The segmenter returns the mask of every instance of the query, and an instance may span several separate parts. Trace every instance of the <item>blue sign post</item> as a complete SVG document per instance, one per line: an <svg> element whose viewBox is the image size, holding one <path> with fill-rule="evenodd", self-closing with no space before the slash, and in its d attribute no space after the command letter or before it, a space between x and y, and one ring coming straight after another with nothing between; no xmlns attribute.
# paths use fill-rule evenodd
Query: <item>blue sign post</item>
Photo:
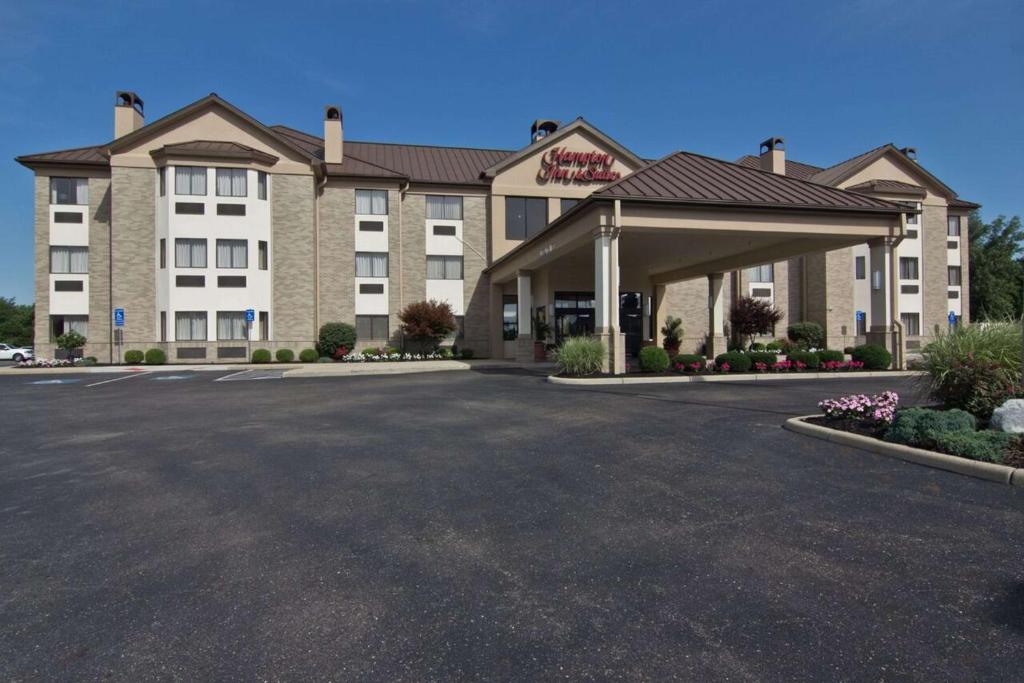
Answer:
<svg viewBox="0 0 1024 683"><path fill-rule="evenodd" d="M954 311L950 311L948 315L948 321L950 327L955 327L957 323L958 317Z"/></svg>
<svg viewBox="0 0 1024 683"><path fill-rule="evenodd" d="M117 327L123 327L125 323L125 312L123 308L115 308L113 316L114 316L114 325Z"/></svg>
<svg viewBox="0 0 1024 683"><path fill-rule="evenodd" d="M864 311L860 310L856 311L856 320L859 321L863 321L866 319L866 315Z"/></svg>
<svg viewBox="0 0 1024 683"><path fill-rule="evenodd" d="M255 320L255 313L254 309L246 309L245 314L246 318L246 322L252 324Z"/></svg>

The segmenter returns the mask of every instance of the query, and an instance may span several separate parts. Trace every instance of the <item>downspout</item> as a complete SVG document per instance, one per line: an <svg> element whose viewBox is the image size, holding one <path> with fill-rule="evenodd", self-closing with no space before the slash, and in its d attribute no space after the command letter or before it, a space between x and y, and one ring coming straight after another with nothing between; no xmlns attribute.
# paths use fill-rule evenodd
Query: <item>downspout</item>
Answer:
<svg viewBox="0 0 1024 683"><path fill-rule="evenodd" d="M801 255L800 258L800 291L801 289L800 322L807 322L807 284L806 261L806 256Z"/></svg>
<svg viewBox="0 0 1024 683"><path fill-rule="evenodd" d="M409 181L405 181L403 188L400 184L399 191L398 219L399 223L398 227L399 247L399 312L404 309L404 271L403 240L402 235L404 226L403 219L403 206L406 194L410 185Z"/></svg>
<svg viewBox="0 0 1024 683"><path fill-rule="evenodd" d="M320 165L324 177L316 184L314 196L315 207L314 224L315 231L314 240L314 295L315 299L314 306L314 340L319 335L320 305L320 265L319 252L320 230L320 200L327 183L326 163ZM316 176L316 168L314 164L314 173Z"/></svg>
<svg viewBox="0 0 1024 683"><path fill-rule="evenodd" d="M899 294L897 289L898 259L896 252L897 247L901 244L904 239L906 230L906 213L900 213L899 234L890 241L890 274L890 308L895 338L893 347L896 351L894 360L896 369L903 369L905 365L905 341L903 327L900 317L899 304Z"/></svg>

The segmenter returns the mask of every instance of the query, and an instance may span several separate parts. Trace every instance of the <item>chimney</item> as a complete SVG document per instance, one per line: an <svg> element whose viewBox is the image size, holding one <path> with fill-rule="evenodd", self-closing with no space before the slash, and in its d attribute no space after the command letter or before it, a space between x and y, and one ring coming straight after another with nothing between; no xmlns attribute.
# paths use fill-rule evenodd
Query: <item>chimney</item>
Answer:
<svg viewBox="0 0 1024 683"><path fill-rule="evenodd" d="M115 99L114 122L114 138L118 139L144 126L143 101L136 93L129 91L117 91Z"/></svg>
<svg viewBox="0 0 1024 683"><path fill-rule="evenodd" d="M339 164L343 162L343 124L341 108L335 105L329 105L325 107L324 122L324 159L326 163Z"/></svg>
<svg viewBox="0 0 1024 683"><path fill-rule="evenodd" d="M916 162L917 160L917 152L916 148L910 147L905 147L898 150L903 154L909 159Z"/></svg>
<svg viewBox="0 0 1024 683"><path fill-rule="evenodd" d="M546 120L538 119L531 125L531 143L535 142L546 137L557 130L560 126L560 122L555 120Z"/></svg>
<svg viewBox="0 0 1024 683"><path fill-rule="evenodd" d="M785 147L783 138L773 137L762 142L760 146L760 169L781 175L785 175Z"/></svg>

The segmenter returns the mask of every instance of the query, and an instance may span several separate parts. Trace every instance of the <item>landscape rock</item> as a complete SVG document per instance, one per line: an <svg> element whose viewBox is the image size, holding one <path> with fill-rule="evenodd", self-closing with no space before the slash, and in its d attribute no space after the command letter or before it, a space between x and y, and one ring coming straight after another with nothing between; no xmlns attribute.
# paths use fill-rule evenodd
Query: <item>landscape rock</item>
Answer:
<svg viewBox="0 0 1024 683"><path fill-rule="evenodd" d="M1024 399L1010 399L1005 402L998 408L993 413L991 421L991 427L996 430L1013 433L1024 433Z"/></svg>

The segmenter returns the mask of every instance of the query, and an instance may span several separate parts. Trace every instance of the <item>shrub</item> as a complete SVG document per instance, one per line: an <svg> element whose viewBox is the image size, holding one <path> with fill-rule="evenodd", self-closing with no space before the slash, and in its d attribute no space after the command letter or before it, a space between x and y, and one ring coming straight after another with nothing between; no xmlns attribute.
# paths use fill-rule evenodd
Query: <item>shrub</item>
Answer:
<svg viewBox="0 0 1024 683"><path fill-rule="evenodd" d="M373 347L375 348L367 348L362 350L361 354L364 358L372 356L383 355L385 352L385 350L379 348Z"/></svg>
<svg viewBox="0 0 1024 683"><path fill-rule="evenodd" d="M324 356L320 356L317 360L318 363L332 363L336 361L330 357Z"/></svg>
<svg viewBox="0 0 1024 683"><path fill-rule="evenodd" d="M956 431L937 435L936 439L935 448L943 453L985 462L1002 463L1005 452L1015 438L1014 434L992 431L982 431L976 432Z"/></svg>
<svg viewBox="0 0 1024 683"><path fill-rule="evenodd" d="M824 348L826 344L825 333L821 325L814 322L797 322L789 326L787 330L787 338L803 350L815 348Z"/></svg>
<svg viewBox="0 0 1024 683"><path fill-rule="evenodd" d="M324 324L320 329L317 346L317 350L321 356L334 357L339 348L343 346L347 350L353 348L357 338L355 327L347 323L335 322Z"/></svg>
<svg viewBox="0 0 1024 683"><path fill-rule="evenodd" d="M251 362L257 364L270 363L272 358L271 352L267 349L257 349L252 352L251 358Z"/></svg>
<svg viewBox="0 0 1024 683"><path fill-rule="evenodd" d="M758 342L754 342L750 344L749 350L752 352L762 352L766 350L765 344Z"/></svg>
<svg viewBox="0 0 1024 683"><path fill-rule="evenodd" d="M674 357L672 362L674 366L684 366L684 369L690 370L693 363L698 363L703 368L706 363L704 356L697 354L679 354Z"/></svg>
<svg viewBox="0 0 1024 683"><path fill-rule="evenodd" d="M970 414L961 410L940 411L915 407L901 410L896 413L891 426L884 437L886 441L923 448L934 449L938 435L960 431L973 432L976 427L975 418Z"/></svg>
<svg viewBox="0 0 1024 683"><path fill-rule="evenodd" d="M447 347L442 347L437 350L438 355L440 355L442 359L448 360L453 358L454 354L452 349Z"/></svg>
<svg viewBox="0 0 1024 683"><path fill-rule="evenodd" d="M275 357L278 362L285 363L289 363L294 361L294 352L289 349L278 349L275 354Z"/></svg>
<svg viewBox="0 0 1024 683"><path fill-rule="evenodd" d="M94 357L90 356L91 357L85 357L80 359L79 365L89 367L98 365L98 360Z"/></svg>
<svg viewBox="0 0 1024 683"><path fill-rule="evenodd" d="M746 354L753 366L758 363L762 363L769 367L776 362L777 358L776 353L762 352L753 352Z"/></svg>
<svg viewBox="0 0 1024 683"><path fill-rule="evenodd" d="M151 348L146 351L144 355L144 360L147 365L162 365L166 363L166 355L164 351L158 348Z"/></svg>
<svg viewBox="0 0 1024 683"><path fill-rule="evenodd" d="M55 341L57 348L66 351L68 360L74 362L75 352L81 349L87 342L86 338L78 332L71 330L57 337Z"/></svg>
<svg viewBox="0 0 1024 683"><path fill-rule="evenodd" d="M138 364L143 362L144 358L144 352L137 350L129 350L125 352L124 357L125 362L129 364Z"/></svg>
<svg viewBox="0 0 1024 683"><path fill-rule="evenodd" d="M664 326L660 329L663 336L663 347L667 353L673 356L678 354L684 335L684 331L681 318L677 318L672 316L668 316Z"/></svg>
<svg viewBox="0 0 1024 683"><path fill-rule="evenodd" d="M788 354L787 359L795 364L801 363L808 369L815 370L819 368L821 364L821 359L818 352L804 351L794 351Z"/></svg>
<svg viewBox="0 0 1024 683"><path fill-rule="evenodd" d="M765 343L765 351L782 351L783 347L783 341L779 340L773 340Z"/></svg>
<svg viewBox="0 0 1024 683"><path fill-rule="evenodd" d="M564 340L562 344L555 352L555 359L559 372L567 375L582 376L599 373L603 368L606 357L606 349L599 339L591 337L569 337Z"/></svg>
<svg viewBox="0 0 1024 683"><path fill-rule="evenodd" d="M831 362L844 362L845 357L843 352L836 350L826 350L817 351L818 358L822 363Z"/></svg>
<svg viewBox="0 0 1024 683"><path fill-rule="evenodd" d="M835 399L827 399L819 402L818 406L823 412L826 418L833 419L857 419L883 423L891 423L894 418L899 399L895 392L887 391L882 394L869 397L863 394L846 396Z"/></svg>
<svg viewBox="0 0 1024 683"><path fill-rule="evenodd" d="M402 333L414 341L422 345L435 346L457 328L457 323L450 304L444 301L429 300L411 303L400 312L399 317Z"/></svg>
<svg viewBox="0 0 1024 683"><path fill-rule="evenodd" d="M730 307L729 318L731 331L741 342L746 341L748 346L753 343L753 338L757 335L768 334L782 318L783 314L769 300L741 297Z"/></svg>
<svg viewBox="0 0 1024 683"><path fill-rule="evenodd" d="M724 370L727 364L729 372L745 372L750 370L752 366L752 361L748 354L736 352L728 352L715 357L715 363L716 367Z"/></svg>
<svg viewBox="0 0 1024 683"><path fill-rule="evenodd" d="M843 353L847 355L851 355L854 351L854 347L852 346L847 346L843 348Z"/></svg>
<svg viewBox="0 0 1024 683"><path fill-rule="evenodd" d="M301 351L299 355L299 360L304 363L308 363L317 362L319 356L316 350L311 348L306 348Z"/></svg>
<svg viewBox="0 0 1024 683"><path fill-rule="evenodd" d="M950 333L941 335L922 349L923 368L928 374L929 387L933 396L946 406L968 410L984 420L988 419L995 408L1012 393L1016 393L1016 379L1020 376L1021 360L1021 332L1019 323L999 323L960 325Z"/></svg>
<svg viewBox="0 0 1024 683"><path fill-rule="evenodd" d="M469 348L465 348L461 350L461 358L466 360L473 359L474 355L474 350Z"/></svg>
<svg viewBox="0 0 1024 683"><path fill-rule="evenodd" d="M662 373L668 369L669 365L669 357L665 349L651 346L642 348L639 354L639 363L641 371L645 372Z"/></svg>
<svg viewBox="0 0 1024 683"><path fill-rule="evenodd" d="M853 360L863 363L866 370L884 370L890 367L892 360L891 353L882 346L870 344L865 344L854 348L851 354Z"/></svg>

